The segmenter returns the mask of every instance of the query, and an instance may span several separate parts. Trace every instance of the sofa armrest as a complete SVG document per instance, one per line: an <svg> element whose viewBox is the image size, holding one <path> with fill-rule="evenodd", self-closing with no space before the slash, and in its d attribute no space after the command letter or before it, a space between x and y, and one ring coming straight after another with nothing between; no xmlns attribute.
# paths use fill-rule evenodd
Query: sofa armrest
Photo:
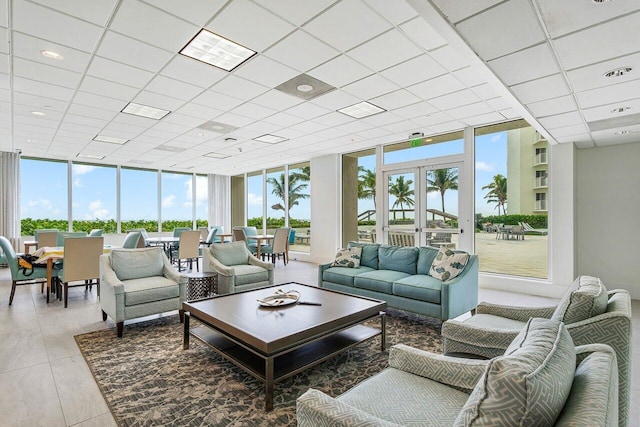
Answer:
<svg viewBox="0 0 640 427"><path fill-rule="evenodd" d="M296 414L298 427L400 427L399 425L383 420L333 398L318 390L310 389L299 397L296 402Z"/></svg>
<svg viewBox="0 0 640 427"><path fill-rule="evenodd" d="M389 358L389 366L400 370L431 379L438 382L469 391L473 389L484 373L488 362L487 360L470 359L450 357L425 351L404 345L399 344L391 347Z"/></svg>
<svg viewBox="0 0 640 427"><path fill-rule="evenodd" d="M478 260L477 255L471 255L467 265L461 274L451 280L442 283L441 306L441 320L445 320L456 317L469 311L476 308L478 301Z"/></svg>
<svg viewBox="0 0 640 427"><path fill-rule="evenodd" d="M450 319L443 323L442 328L442 335L444 338L444 351L448 352L452 351L476 354L486 357L495 357L497 352L501 354L505 351L522 329L498 329L486 327L481 327Z"/></svg>
<svg viewBox="0 0 640 427"><path fill-rule="evenodd" d="M266 262L259 259L253 255L250 255L248 259L248 263L251 265L258 266L263 268L267 270L273 270L274 264L270 263L271 262Z"/></svg>
<svg viewBox="0 0 640 427"><path fill-rule="evenodd" d="M111 317L114 322L119 322L124 321L124 284L117 276L111 265L110 254L104 254L100 256L100 269L101 273L100 284L101 293L100 298L100 303L101 309Z"/></svg>
<svg viewBox="0 0 640 427"><path fill-rule="evenodd" d="M317 283L318 287L322 287L323 278L323 274L327 269L331 267L332 263L327 263L323 264L319 264L318 267L318 281Z"/></svg>
<svg viewBox="0 0 640 427"><path fill-rule="evenodd" d="M124 284L120 281L112 267L110 261L109 254L104 254L100 256L101 284L103 291L106 287L109 291L115 295L124 294Z"/></svg>
<svg viewBox="0 0 640 427"><path fill-rule="evenodd" d="M557 306L539 307L535 307L531 308L527 307L508 306L483 302L477 306L477 313L488 314L520 321L525 322L534 317L550 319Z"/></svg>

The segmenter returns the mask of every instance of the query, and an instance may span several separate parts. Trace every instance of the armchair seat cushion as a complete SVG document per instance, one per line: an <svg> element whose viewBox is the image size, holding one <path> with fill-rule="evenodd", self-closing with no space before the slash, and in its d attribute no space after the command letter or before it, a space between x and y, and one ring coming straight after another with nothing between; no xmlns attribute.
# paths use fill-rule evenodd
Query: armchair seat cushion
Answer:
<svg viewBox="0 0 640 427"><path fill-rule="evenodd" d="M398 280L393 283L393 294L398 296L439 304L441 303L442 281L427 275L421 275L419 274L406 277L402 279Z"/></svg>
<svg viewBox="0 0 640 427"><path fill-rule="evenodd" d="M525 326L526 322L489 314L482 314L480 313L470 317L464 321L465 326L477 327L484 330L487 329L494 329L497 331L513 331L511 330L520 331Z"/></svg>
<svg viewBox="0 0 640 427"><path fill-rule="evenodd" d="M389 368L362 382L339 397L339 401L379 418L401 425L414 425L417 421L421 425L452 425L468 398L468 394L441 383L394 368ZM389 393L389 387L396 384L401 385L402 392L395 388L393 393Z"/></svg>
<svg viewBox="0 0 640 427"><path fill-rule="evenodd" d="M236 265L232 267L234 271L236 278L236 285L240 286L254 283L268 281L269 279L269 272L263 268L259 266L253 265Z"/></svg>
<svg viewBox="0 0 640 427"><path fill-rule="evenodd" d="M409 276L409 273L391 270L378 270L359 274L354 279L354 285L355 287L388 294L392 294L392 287L394 282Z"/></svg>
<svg viewBox="0 0 640 427"><path fill-rule="evenodd" d="M180 291L176 282L165 277L161 276L155 276L151 277L146 277L124 281L125 293L125 306L131 306L180 297Z"/></svg>
<svg viewBox="0 0 640 427"><path fill-rule="evenodd" d="M373 268L367 267L361 265L359 268L335 267L331 267L324 271L323 276L323 280L331 282L340 284L346 286L354 286L354 279L357 275L368 272L375 271Z"/></svg>

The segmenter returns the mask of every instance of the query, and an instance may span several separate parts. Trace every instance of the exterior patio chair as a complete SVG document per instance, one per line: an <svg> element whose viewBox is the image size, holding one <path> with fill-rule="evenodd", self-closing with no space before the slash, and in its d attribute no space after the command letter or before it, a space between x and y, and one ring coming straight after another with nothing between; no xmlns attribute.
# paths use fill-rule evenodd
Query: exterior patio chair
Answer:
<svg viewBox="0 0 640 427"><path fill-rule="evenodd" d="M545 235L549 234L547 229L537 228L533 228L532 226L525 222L520 222L520 224L523 228L525 233L526 232L531 233L535 233L541 235Z"/></svg>

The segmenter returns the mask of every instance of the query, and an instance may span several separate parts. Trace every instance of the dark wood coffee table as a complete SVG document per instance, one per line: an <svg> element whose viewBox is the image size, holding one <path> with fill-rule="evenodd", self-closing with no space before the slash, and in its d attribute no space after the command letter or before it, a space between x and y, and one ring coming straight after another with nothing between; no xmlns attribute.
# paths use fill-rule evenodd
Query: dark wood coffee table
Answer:
<svg viewBox="0 0 640 427"><path fill-rule="evenodd" d="M287 283L271 287L215 297L203 300L183 303L185 313L183 349L188 349L191 335L205 343L222 356L265 383L265 410L270 411L273 407L273 392L274 384L339 354L350 348L381 334L381 351L386 349L386 302L296 283ZM301 293L301 301L318 302L321 306L295 304L278 307L261 307L256 300L273 294L278 288L287 291L296 290ZM365 321L379 316L381 323L380 329L361 325ZM206 325L190 329L190 315Z"/></svg>

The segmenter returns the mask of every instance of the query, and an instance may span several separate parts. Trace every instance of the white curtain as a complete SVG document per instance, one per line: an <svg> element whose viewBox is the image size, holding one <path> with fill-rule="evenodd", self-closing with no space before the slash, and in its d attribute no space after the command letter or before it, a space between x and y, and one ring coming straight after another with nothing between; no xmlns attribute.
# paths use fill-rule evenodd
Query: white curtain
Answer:
<svg viewBox="0 0 640 427"><path fill-rule="evenodd" d="M12 244L16 250L19 250L20 237L21 233L20 212L20 153L0 152L0 235L5 236Z"/></svg>
<svg viewBox="0 0 640 427"><path fill-rule="evenodd" d="M208 223L210 226L217 225L222 225L227 233L231 232L231 211L230 188L231 178L227 176L208 174L208 201L209 205L208 214Z"/></svg>

